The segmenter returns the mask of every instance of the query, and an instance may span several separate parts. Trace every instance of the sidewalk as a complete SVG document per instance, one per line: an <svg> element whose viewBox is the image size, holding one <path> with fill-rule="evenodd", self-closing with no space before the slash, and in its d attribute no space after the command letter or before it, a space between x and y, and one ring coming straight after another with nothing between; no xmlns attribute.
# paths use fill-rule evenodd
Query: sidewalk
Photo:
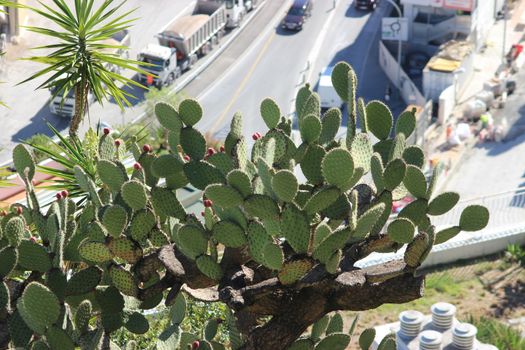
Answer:
<svg viewBox="0 0 525 350"><path fill-rule="evenodd" d="M446 185L452 174L458 171L468 152L478 141L477 132L458 146L449 146L447 142L446 128L449 124L454 128L463 120L463 116L467 103L482 91L484 83L494 78L502 62L502 41L504 29L504 20L497 20L491 29L486 40L486 49L482 52L475 53L474 60L474 72L466 85L459 93L458 103L455 107L452 114L444 125L433 124L427 132L424 143L424 149L430 164L442 163L445 170L438 185L438 190L442 190ZM508 12L511 17L507 20L506 53L512 45L523 41L524 31L520 27L525 26L525 1L516 3L515 8ZM494 120L494 125L497 126L505 122L501 120ZM471 124L471 129L476 129L475 125Z"/></svg>

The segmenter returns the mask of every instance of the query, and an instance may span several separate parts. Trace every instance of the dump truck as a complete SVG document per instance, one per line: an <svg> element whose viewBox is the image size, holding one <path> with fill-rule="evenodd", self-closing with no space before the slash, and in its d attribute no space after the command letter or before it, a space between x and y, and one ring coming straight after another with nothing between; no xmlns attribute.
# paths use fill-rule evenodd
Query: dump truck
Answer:
<svg viewBox="0 0 525 350"><path fill-rule="evenodd" d="M64 96L59 94L50 100L49 106L51 113L59 116L71 118L73 117L75 110L75 93L73 88ZM122 30L122 31L115 33L112 37L105 40L103 44L118 46L122 46L124 48L104 49L105 53L111 54L125 58L129 58L129 52L127 48L130 46L131 38L128 30ZM105 68L114 73L120 74L120 67L110 63L106 63ZM94 102L94 96L90 93L88 93L88 104ZM50 92L53 97L55 94L55 89L51 89Z"/></svg>
<svg viewBox="0 0 525 350"><path fill-rule="evenodd" d="M149 44L138 54L138 60L150 64L141 68L148 73L139 75L139 81L144 84L160 87L170 85L185 71L189 69L197 62L198 58L207 54L214 46L218 44L223 35L226 24L226 9L223 1L207 0L198 0L194 9L192 15L177 18L166 26L161 32L157 34L158 44Z"/></svg>

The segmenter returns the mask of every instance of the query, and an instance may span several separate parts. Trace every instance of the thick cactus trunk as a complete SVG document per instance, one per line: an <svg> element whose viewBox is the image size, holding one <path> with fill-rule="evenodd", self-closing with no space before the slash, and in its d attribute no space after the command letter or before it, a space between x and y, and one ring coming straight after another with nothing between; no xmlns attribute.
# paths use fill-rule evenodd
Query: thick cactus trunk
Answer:
<svg viewBox="0 0 525 350"><path fill-rule="evenodd" d="M75 111L72 119L70 124L70 128L69 132L72 137L77 135L79 127L87 110L88 106L88 101L87 97L88 91L88 86L87 82L83 80L75 86Z"/></svg>

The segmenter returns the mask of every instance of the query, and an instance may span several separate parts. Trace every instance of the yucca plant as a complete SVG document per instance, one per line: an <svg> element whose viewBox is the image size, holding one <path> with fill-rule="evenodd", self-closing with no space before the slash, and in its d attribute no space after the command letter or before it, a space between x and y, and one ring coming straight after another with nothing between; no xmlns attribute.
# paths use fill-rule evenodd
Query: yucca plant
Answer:
<svg viewBox="0 0 525 350"><path fill-rule="evenodd" d="M129 98L135 97L121 88L122 85L143 87L142 85L113 71L110 67L126 68L138 72L143 72L139 67L140 62L120 57L114 52L125 47L108 43L108 39L117 33L127 29L134 20L129 17L133 10L118 14L125 1L121 1L113 7L114 0L104 0L100 6L96 8L94 0L74 0L74 9L70 9L64 0L53 0L44 2L38 1L42 8L27 6L27 8L57 25L59 29L30 26L27 30L49 37L55 41L51 44L37 47L34 49L54 50L44 56L33 56L25 59L44 64L48 66L32 75L22 83L46 76L44 81L37 88L50 88L53 92L53 97L60 96L65 98L72 89L75 93L75 112L70 124L70 135L76 135L80 124L88 108L88 93L92 93L97 101L101 102L112 99L122 108L126 105L130 105ZM51 2L54 8L47 4Z"/></svg>
<svg viewBox="0 0 525 350"><path fill-rule="evenodd" d="M58 142L52 141L48 145L37 142L39 140L28 139L25 143L43 156L57 163L62 167L60 169L44 165L39 165L38 168L40 172L54 177L49 185L43 187L52 190L67 190L72 197L80 197L83 199L86 195L85 191L82 191L75 177L74 167L79 166L87 176L98 185L102 184L96 173L96 165L97 159L101 157L101 152L108 150L113 153L118 148L124 159L124 154L132 143L139 142L144 137L144 127L137 131L128 131L128 127L120 133L120 138L115 140L107 138L106 143L98 140L106 140L102 135L113 132L107 128L102 128L99 126L95 129L91 128L87 131L83 140L73 137L68 137L62 136L58 130L48 123L48 126L56 138L58 138Z"/></svg>

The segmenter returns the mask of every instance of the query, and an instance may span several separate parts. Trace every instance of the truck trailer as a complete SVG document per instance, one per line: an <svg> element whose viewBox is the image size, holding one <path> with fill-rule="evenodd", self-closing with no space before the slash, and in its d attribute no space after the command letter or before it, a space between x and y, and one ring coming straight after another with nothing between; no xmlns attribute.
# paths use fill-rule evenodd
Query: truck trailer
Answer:
<svg viewBox="0 0 525 350"><path fill-rule="evenodd" d="M161 32L157 34L158 44L149 44L139 53L138 60L155 65L141 67L150 74L139 74L140 83L160 87L169 85L185 71L191 68L197 61L199 57L207 54L214 46L218 44L223 35L226 24L226 12L223 1L198 0L192 15L180 17L166 26Z"/></svg>

